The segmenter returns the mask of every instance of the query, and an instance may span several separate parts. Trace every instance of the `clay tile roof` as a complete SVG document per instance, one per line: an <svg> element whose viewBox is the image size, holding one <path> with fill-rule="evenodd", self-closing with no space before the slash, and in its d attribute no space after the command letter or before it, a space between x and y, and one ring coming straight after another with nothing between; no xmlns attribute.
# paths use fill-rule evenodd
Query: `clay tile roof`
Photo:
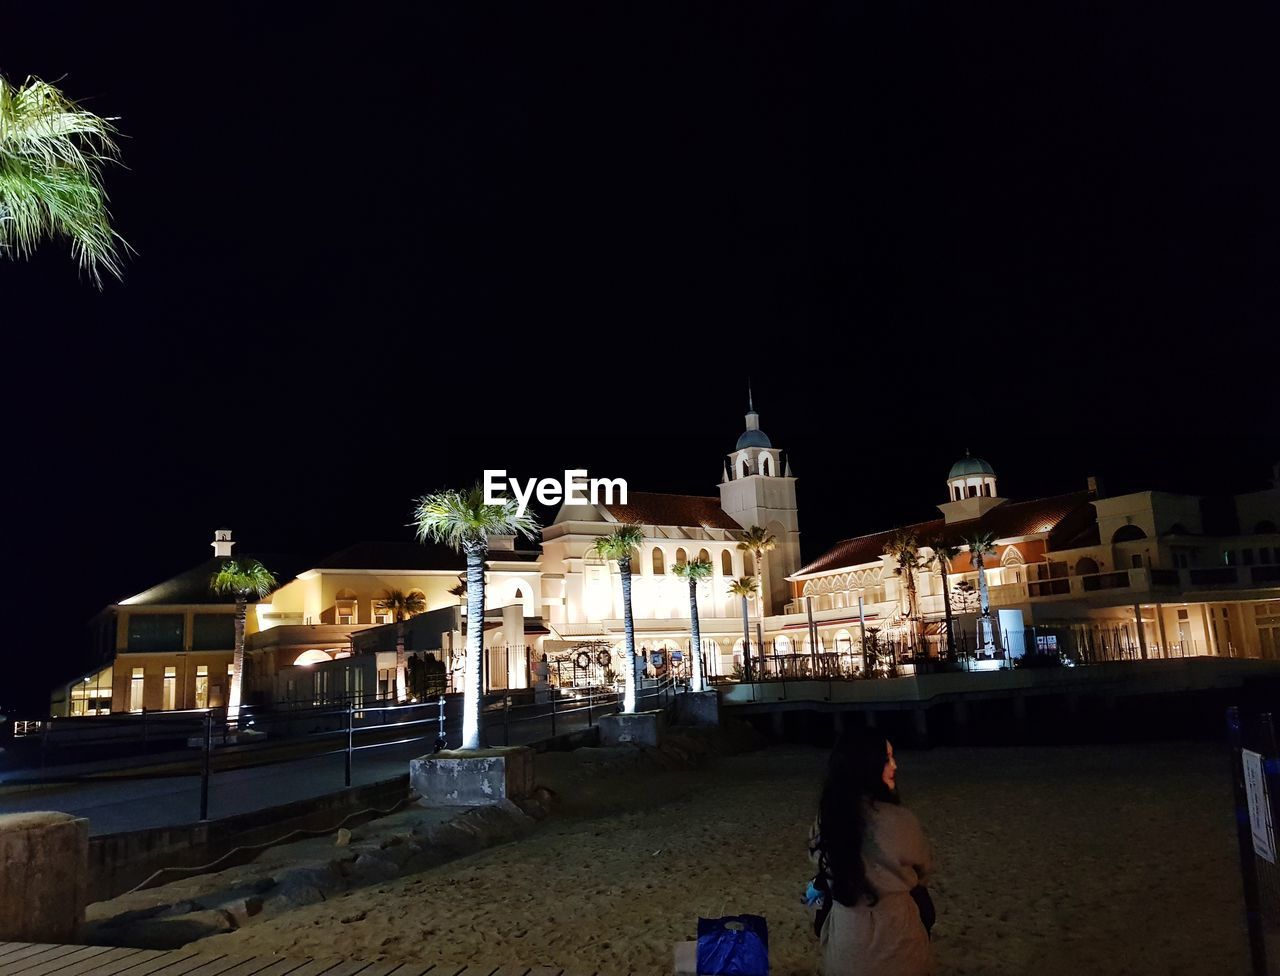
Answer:
<svg viewBox="0 0 1280 976"><path fill-rule="evenodd" d="M1021 502L1005 502L979 518L947 525L942 518L903 527L915 533L922 544L939 535L951 543L963 545L964 538L976 532L990 532L997 540L1048 533L1051 545L1061 545L1088 536L1090 522L1096 526L1096 514L1089 503L1092 497L1088 492L1076 492ZM879 559L888 541L899 528L842 541L797 571L796 576L810 575L873 562Z"/></svg>
<svg viewBox="0 0 1280 976"><path fill-rule="evenodd" d="M602 506L620 522L641 525L695 527L740 530L741 526L722 510L719 497L667 494L629 491L627 505L609 504Z"/></svg>
<svg viewBox="0 0 1280 976"><path fill-rule="evenodd" d="M221 557L210 557L196 566L136 594L121 600L120 603L130 606L154 606L192 604L228 604L236 602L232 595L215 595L210 588L210 581L228 559ZM292 580L303 562L296 557L287 555L239 553L232 557L240 561L257 559L274 575L281 586Z"/></svg>
<svg viewBox="0 0 1280 976"><path fill-rule="evenodd" d="M893 529L841 541L822 555L799 569L795 575L800 576L825 572L852 566L861 565L879 560L889 540L899 529ZM942 529L945 520L939 519L902 527L915 533L918 538L926 538Z"/></svg>

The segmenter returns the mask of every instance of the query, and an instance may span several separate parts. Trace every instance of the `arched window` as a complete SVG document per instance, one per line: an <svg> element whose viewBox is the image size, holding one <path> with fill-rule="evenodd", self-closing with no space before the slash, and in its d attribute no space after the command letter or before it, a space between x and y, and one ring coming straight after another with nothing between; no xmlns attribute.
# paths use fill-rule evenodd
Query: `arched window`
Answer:
<svg viewBox="0 0 1280 976"><path fill-rule="evenodd" d="M688 559L686 550L682 547L676 549L676 558L675 562L677 566L683 566L687 564Z"/></svg>
<svg viewBox="0 0 1280 976"><path fill-rule="evenodd" d="M722 575L729 577L733 576L732 556L729 550L723 550L721 556L721 569Z"/></svg>
<svg viewBox="0 0 1280 976"><path fill-rule="evenodd" d="M743 477L749 476L751 472L750 469L749 461L744 458L741 466L742 468L741 473Z"/></svg>
<svg viewBox="0 0 1280 976"><path fill-rule="evenodd" d="M704 548L699 551L697 559L700 562L711 563L711 558L709 552Z"/></svg>
<svg viewBox="0 0 1280 976"><path fill-rule="evenodd" d="M1111 539L1111 544L1126 542L1143 540L1147 538L1146 534L1140 526L1129 524L1120 527L1113 535Z"/></svg>
<svg viewBox="0 0 1280 976"><path fill-rule="evenodd" d="M1097 562L1089 557L1083 557L1075 564L1075 575L1089 575L1099 573L1099 568Z"/></svg>
<svg viewBox="0 0 1280 976"><path fill-rule="evenodd" d="M659 547L654 547L652 554L652 570L654 575L665 575L665 564L663 552Z"/></svg>
<svg viewBox="0 0 1280 976"><path fill-rule="evenodd" d="M762 475L767 476L771 475L770 458L766 455L762 455L761 460L761 471Z"/></svg>
<svg viewBox="0 0 1280 976"><path fill-rule="evenodd" d="M774 653L789 654L794 652L794 646L790 638L786 635L779 635L774 641Z"/></svg>

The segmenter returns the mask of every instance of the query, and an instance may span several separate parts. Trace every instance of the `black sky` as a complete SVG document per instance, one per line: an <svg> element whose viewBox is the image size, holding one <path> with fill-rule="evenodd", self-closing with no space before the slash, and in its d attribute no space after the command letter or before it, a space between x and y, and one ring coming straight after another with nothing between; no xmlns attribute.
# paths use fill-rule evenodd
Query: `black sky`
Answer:
<svg viewBox="0 0 1280 976"><path fill-rule="evenodd" d="M963 5L919 2L878 6L790 4L370 4L331 13L234 3L142 13L98 4L63 4L59 30L8 12L0 36L0 71L12 80L39 74L120 123L127 168L108 177L119 229L137 250L124 283L92 290L56 245L27 263L0 262L0 320L6 338L11 580L12 612L3 655L29 669L33 689L0 688L0 700L35 699L82 660L81 622L100 606L205 557L212 528L227 523L248 548L319 555L358 539L396 537L415 494L499 467L539 476L573 463L656 490L714 491L720 458L740 432L749 373L765 429L794 456L807 556L838 538L929 515L950 462L968 446L993 462L1012 498L1072 489L1097 472L1113 491L1152 486L1203 492L1263 488L1277 454L1277 176L1275 16L1261 4L1109 3Z"/></svg>

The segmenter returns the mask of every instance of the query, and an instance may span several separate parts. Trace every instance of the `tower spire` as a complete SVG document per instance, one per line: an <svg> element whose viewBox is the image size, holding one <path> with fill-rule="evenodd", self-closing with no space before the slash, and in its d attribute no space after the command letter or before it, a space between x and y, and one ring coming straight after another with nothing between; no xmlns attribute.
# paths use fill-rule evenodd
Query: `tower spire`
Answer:
<svg viewBox="0 0 1280 976"><path fill-rule="evenodd" d="M749 413L754 413L753 396L750 378L748 378L748 387Z"/></svg>

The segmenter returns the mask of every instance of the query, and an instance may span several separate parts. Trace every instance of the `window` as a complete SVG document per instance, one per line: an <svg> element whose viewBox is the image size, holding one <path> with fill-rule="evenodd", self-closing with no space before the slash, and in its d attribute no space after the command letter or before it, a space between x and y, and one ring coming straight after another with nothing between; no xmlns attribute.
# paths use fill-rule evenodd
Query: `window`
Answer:
<svg viewBox="0 0 1280 976"><path fill-rule="evenodd" d="M660 548L654 547L652 554L652 571L654 575L665 575L665 565L663 553Z"/></svg>
<svg viewBox="0 0 1280 976"><path fill-rule="evenodd" d="M770 459L767 455L761 457L761 472L764 476L768 476L771 474L770 463Z"/></svg>
<svg viewBox="0 0 1280 976"><path fill-rule="evenodd" d="M223 650L232 649L235 643L234 634L235 621L233 614L195 614L193 622L192 650Z"/></svg>
<svg viewBox="0 0 1280 976"><path fill-rule="evenodd" d="M169 666L164 669L163 699L162 708L166 710L173 710L176 706L175 702L176 698L176 667Z"/></svg>
<svg viewBox="0 0 1280 976"><path fill-rule="evenodd" d="M1128 524L1118 528L1111 538L1112 544L1134 541L1139 541L1147 538L1145 531L1137 525Z"/></svg>
<svg viewBox="0 0 1280 976"><path fill-rule="evenodd" d="M144 706L144 669L136 666L132 671L128 709L132 711L141 711Z"/></svg>
<svg viewBox="0 0 1280 976"><path fill-rule="evenodd" d="M382 612L374 612L373 621L376 624L386 624L392 622L390 614Z"/></svg>
<svg viewBox="0 0 1280 976"><path fill-rule="evenodd" d="M722 575L729 577L733 576L732 555L727 549L721 553L721 569Z"/></svg>
<svg viewBox="0 0 1280 976"><path fill-rule="evenodd" d="M681 567L687 564L688 558L686 550L682 547L681 547L676 550L676 565Z"/></svg>
<svg viewBox="0 0 1280 976"><path fill-rule="evenodd" d="M1223 563L1227 566L1232 566L1236 565L1236 553L1232 550L1223 550Z"/></svg>
<svg viewBox="0 0 1280 976"><path fill-rule="evenodd" d="M199 665L196 670L195 689L195 707L198 709L203 709L208 707L208 665Z"/></svg>
<svg viewBox="0 0 1280 976"><path fill-rule="evenodd" d="M1136 553L1131 555L1130 561L1131 563L1131 568L1142 569L1143 562L1142 555Z"/></svg>
<svg viewBox="0 0 1280 976"><path fill-rule="evenodd" d="M128 632L127 647L129 651L183 651L184 619L182 614L131 614L128 619Z"/></svg>

